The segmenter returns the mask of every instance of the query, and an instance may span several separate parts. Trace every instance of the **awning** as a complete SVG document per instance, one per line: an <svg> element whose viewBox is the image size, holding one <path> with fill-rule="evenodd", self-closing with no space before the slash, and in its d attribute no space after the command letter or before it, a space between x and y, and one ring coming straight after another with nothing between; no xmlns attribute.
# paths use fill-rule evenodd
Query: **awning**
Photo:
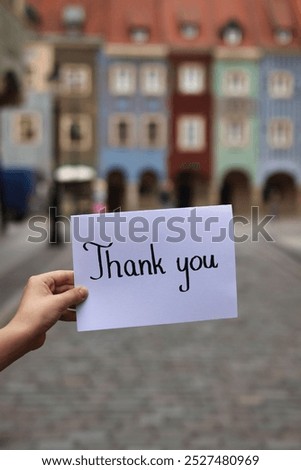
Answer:
<svg viewBox="0 0 301 470"><path fill-rule="evenodd" d="M87 182L91 181L96 178L97 174L94 168L84 165L64 165L57 168L54 173L54 180L59 183Z"/></svg>

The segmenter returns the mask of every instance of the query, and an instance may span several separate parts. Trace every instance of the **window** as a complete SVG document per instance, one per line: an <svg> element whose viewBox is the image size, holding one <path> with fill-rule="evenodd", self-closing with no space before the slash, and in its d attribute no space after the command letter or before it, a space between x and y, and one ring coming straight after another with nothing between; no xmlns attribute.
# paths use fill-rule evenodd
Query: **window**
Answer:
<svg viewBox="0 0 301 470"><path fill-rule="evenodd" d="M88 65L84 64L65 64L60 67L60 89L62 94L67 94L88 95L91 93L92 83L92 76L91 69Z"/></svg>
<svg viewBox="0 0 301 470"><path fill-rule="evenodd" d="M136 145L135 139L135 135L134 116L131 114L122 113L112 115L109 120L109 133L108 138L109 142L109 146L113 147L124 148L132 148Z"/></svg>
<svg viewBox="0 0 301 470"><path fill-rule="evenodd" d="M233 20L231 20L222 28L221 33L222 40L229 46L235 46L240 45L243 39L243 33L242 29L240 25L237 21Z"/></svg>
<svg viewBox="0 0 301 470"><path fill-rule="evenodd" d="M66 151L75 151L82 152L89 151L92 146L92 120L90 115L82 113L78 114L67 113L62 115L60 123L60 144L62 149Z"/></svg>
<svg viewBox="0 0 301 470"><path fill-rule="evenodd" d="M24 48L23 54L24 70L25 73L24 76L25 85L27 89L33 89L38 92L44 91L48 90L49 86L49 77L53 68L54 54L52 46L39 44L40 45L34 45L30 44Z"/></svg>
<svg viewBox="0 0 301 470"><path fill-rule="evenodd" d="M243 118L236 118L232 118L224 119L222 126L222 139L223 143L226 147L235 148L239 148L247 146L249 143L250 138L249 137L250 132L249 128L249 124L247 120Z"/></svg>
<svg viewBox="0 0 301 470"><path fill-rule="evenodd" d="M146 42L150 39L150 33L149 28L140 26L142 27L132 27L130 30L130 37L133 42L142 44Z"/></svg>
<svg viewBox="0 0 301 470"><path fill-rule="evenodd" d="M242 32L238 29L234 28L230 28L225 31L224 38L225 43L229 45L238 45L241 43L242 39Z"/></svg>
<svg viewBox="0 0 301 470"><path fill-rule="evenodd" d="M177 146L180 151L193 152L201 151L205 149L206 144L205 131L205 121L204 117L200 116L191 115L189 116L183 116L179 119L178 123L177 132Z"/></svg>
<svg viewBox="0 0 301 470"><path fill-rule="evenodd" d="M183 38L187 40L192 40L198 37L199 36L200 30L199 26L197 23L189 22L184 22L180 24L180 32Z"/></svg>
<svg viewBox="0 0 301 470"><path fill-rule="evenodd" d="M167 138L167 129L165 116L158 113L152 114L146 114L141 117L141 134L140 132L141 140L141 147L146 148L163 148L166 146Z"/></svg>
<svg viewBox="0 0 301 470"><path fill-rule="evenodd" d="M250 78L248 73L244 71L240 70L230 70L225 72L222 83L223 91L225 96L237 97L241 97L249 95L250 91Z"/></svg>
<svg viewBox="0 0 301 470"><path fill-rule="evenodd" d="M77 33L81 32L84 26L86 19L86 13L84 7L77 5L67 5L63 10L62 14L62 18L64 26L69 33Z"/></svg>
<svg viewBox="0 0 301 470"><path fill-rule="evenodd" d="M292 97L294 92L294 76L290 72L284 71L274 71L269 74L268 81L268 88L270 97L277 99L287 99Z"/></svg>
<svg viewBox="0 0 301 470"><path fill-rule="evenodd" d="M287 149L293 146L293 124L291 120L286 118L279 118L277 119L271 119L268 128L268 142L271 147L275 149Z"/></svg>
<svg viewBox="0 0 301 470"><path fill-rule="evenodd" d="M291 43L293 39L293 33L291 29L283 28L279 28L275 31L274 35L275 41L280 45L287 45Z"/></svg>
<svg viewBox="0 0 301 470"><path fill-rule="evenodd" d="M178 74L178 86L181 93L188 94L199 94L204 92L206 85L206 81L205 70L204 66L194 63L187 63L183 64L179 67Z"/></svg>
<svg viewBox="0 0 301 470"><path fill-rule="evenodd" d="M122 63L120 64L115 64L110 67L109 76L109 84L110 90L113 95L131 95L135 93L136 87L136 73L135 66L131 64Z"/></svg>
<svg viewBox="0 0 301 470"><path fill-rule="evenodd" d="M19 113L14 113L13 116L11 125L13 141L19 145L38 145L42 140L42 118L40 114L36 112L21 112Z"/></svg>
<svg viewBox="0 0 301 470"><path fill-rule="evenodd" d="M140 76L140 85L142 93L146 95L153 96L159 96L165 94L166 90L167 73L164 65L160 64L146 64L141 67Z"/></svg>

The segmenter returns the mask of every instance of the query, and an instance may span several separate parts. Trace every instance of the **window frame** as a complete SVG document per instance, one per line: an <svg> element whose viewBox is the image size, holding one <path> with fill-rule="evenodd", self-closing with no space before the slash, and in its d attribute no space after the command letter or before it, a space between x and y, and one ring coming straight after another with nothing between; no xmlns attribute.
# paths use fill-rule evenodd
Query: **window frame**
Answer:
<svg viewBox="0 0 301 470"><path fill-rule="evenodd" d="M290 28L279 28L274 31L274 39L277 44L281 46L286 46L290 45L293 41L294 37L293 30Z"/></svg>
<svg viewBox="0 0 301 470"><path fill-rule="evenodd" d="M151 35L150 28L146 26L132 26L129 30L129 36L132 43L139 44L146 44L150 39ZM140 34L140 39L139 37Z"/></svg>
<svg viewBox="0 0 301 470"><path fill-rule="evenodd" d="M274 70L269 72L268 79L268 93L270 97L270 98L275 99L285 100L286 99L290 99L294 96L295 88L295 78L293 73L287 70ZM275 92L275 82L273 85L273 79L276 80L277 76L281 76L279 75L288 76L285 78L288 78L291 82L289 84L287 93L280 93Z"/></svg>
<svg viewBox="0 0 301 470"><path fill-rule="evenodd" d="M223 42L228 46L232 47L241 45L243 41L243 32L241 28L236 26L228 26L224 29L223 34Z"/></svg>
<svg viewBox="0 0 301 470"><path fill-rule="evenodd" d="M178 69L177 80L177 88L179 93L186 95L200 95L205 93L207 88L207 82L206 84L207 77L206 68L204 64L193 62L184 62L179 65ZM199 72L198 80L200 80L200 82L197 89L189 90L185 82L186 79L184 74L188 72L189 68L194 70L195 72Z"/></svg>
<svg viewBox="0 0 301 470"><path fill-rule="evenodd" d="M140 90L143 95L148 96L152 96L157 97L165 95L167 90L167 70L165 65L160 63L146 63L142 65L141 64L139 77L140 79ZM157 91L151 90L146 86L147 80L146 76L151 69L157 70L158 74L159 88Z"/></svg>
<svg viewBox="0 0 301 470"><path fill-rule="evenodd" d="M237 116L227 116L222 119L221 126L221 134L223 146L227 148L236 149L240 149L248 147L250 144L250 121L247 117ZM230 134L227 131L229 125L235 121L242 124L242 138L240 142L235 142L229 138Z"/></svg>
<svg viewBox="0 0 301 470"><path fill-rule="evenodd" d="M70 113L66 112L61 114L59 125L59 141L61 150L68 152L87 152L91 150L93 145L93 125L92 116L87 113ZM70 133L70 128L69 124L75 117L81 119L82 119L85 124L88 131L87 136L84 141L75 145L71 142L73 141L65 135L66 132Z"/></svg>
<svg viewBox="0 0 301 470"><path fill-rule="evenodd" d="M146 149L153 149L153 150L166 148L167 144L167 120L166 116L162 113L145 113L140 116L140 133L139 131L140 139L140 147ZM147 134L148 132L147 126L154 120L158 126L158 135L156 141L156 143L152 145L149 141Z"/></svg>
<svg viewBox="0 0 301 470"><path fill-rule="evenodd" d="M200 27L199 23L192 21L184 21L179 24L179 30L182 37L184 39L188 41L192 41L198 38L200 34ZM190 27L190 31L193 31L193 34L186 34L189 29Z"/></svg>
<svg viewBox="0 0 301 470"><path fill-rule="evenodd" d="M202 152L206 150L207 146L207 121L205 115L195 114L185 114L178 117L176 130L177 134L176 141L177 150L184 153L193 153ZM199 123L199 128L200 132L196 139L197 139L196 145L189 145L187 142L187 136L185 136L185 125L189 121L195 121L195 123Z"/></svg>
<svg viewBox="0 0 301 470"><path fill-rule="evenodd" d="M108 123L108 146L112 148L125 149L135 148L137 145L137 138L136 123L135 114L131 113L115 112L109 116ZM127 120L129 125L130 132L129 133L128 141L125 145L121 145L118 137L116 128L121 119Z"/></svg>
<svg viewBox="0 0 301 470"><path fill-rule="evenodd" d="M227 97L243 97L250 96L251 87L251 83L250 74L246 71L242 69L231 69L225 71L222 78L222 87L223 95ZM231 87L230 84L230 79L231 75L234 76L234 74L240 75L243 76L246 81L246 82L243 86L241 91L234 92L233 88L234 90L233 82ZM232 86L232 91L231 92L231 88Z"/></svg>
<svg viewBox="0 0 301 470"><path fill-rule="evenodd" d="M130 62L120 62L118 63L114 63L109 66L109 89L110 93L114 96L130 96L134 95L136 91L137 81L137 73L136 66ZM126 91L119 90L117 84L117 78L118 80L117 74L123 67L129 72L129 77L130 85Z"/></svg>
<svg viewBox="0 0 301 470"><path fill-rule="evenodd" d="M68 96L84 96L82 97L90 96L92 91L92 69L90 65L85 63L65 63L60 66L59 79L59 90L61 95ZM85 71L87 75L86 78L87 84L83 90L74 91L67 83L66 78L64 81L64 73L68 72L68 68L70 70L74 69L78 71L80 69Z"/></svg>
<svg viewBox="0 0 301 470"><path fill-rule="evenodd" d="M293 120L287 117L277 117L275 118L271 118L268 123L267 136L267 140L269 147L275 150L287 150L292 148L294 144L294 125ZM275 142L273 134L273 126L279 125L279 123L285 124L288 126L286 130L286 132L290 132L288 136L286 136L287 142L283 143L280 145L276 143Z"/></svg>
<svg viewBox="0 0 301 470"><path fill-rule="evenodd" d="M17 145L30 147L31 146L35 147L41 144L43 140L43 117L41 113L37 111L25 110L21 110L19 111L15 111L12 116L11 121L11 139L13 143ZM36 138L31 141L25 141L21 139L20 124L23 116L31 116L35 122L36 128Z"/></svg>

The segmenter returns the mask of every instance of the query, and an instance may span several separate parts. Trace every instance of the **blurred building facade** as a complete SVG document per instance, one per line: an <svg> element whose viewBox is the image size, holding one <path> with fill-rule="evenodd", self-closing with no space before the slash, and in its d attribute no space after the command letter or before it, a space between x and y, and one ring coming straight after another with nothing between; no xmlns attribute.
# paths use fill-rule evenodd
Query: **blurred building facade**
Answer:
<svg viewBox="0 0 301 470"><path fill-rule="evenodd" d="M258 187L262 189L262 198L270 212L278 213L282 210L288 213L294 213L300 203L301 164L300 153L301 137L300 132L301 128L300 113L301 88L300 75L301 71L300 30L300 22L301 4L299 0L288 2L269 2L268 7L265 12L259 9L259 20L266 14L266 19L261 30L261 43L263 51L260 67L259 114L261 123L259 132L260 146L259 161L257 173Z"/></svg>
<svg viewBox="0 0 301 470"><path fill-rule="evenodd" d="M26 19L25 5L23 0L0 0L0 111L5 106L16 106L22 102L23 96L22 78L23 74L22 53L25 36L25 31L24 27ZM17 175L11 172L7 173L3 156L3 151L8 141L9 137L5 129L0 128L0 230L5 227L9 211L13 211L20 217L26 209L27 199L29 197L31 184L23 184L21 180L19 186L22 200L15 198L15 194L16 190L12 187L12 182L17 183L20 181L20 170Z"/></svg>
<svg viewBox="0 0 301 470"><path fill-rule="evenodd" d="M27 137L7 141L3 149L4 159L7 165L21 165L21 158L24 166L29 167L36 173L40 188L44 182L44 198L47 204L57 205L58 199L54 193L58 191L56 184L57 173L61 183L59 190L64 195L61 199L65 207L60 208L63 212L74 211L74 202L77 210L90 210L92 193L90 177L97 165L97 151L98 147L97 130L98 98L97 58L101 47L100 37L90 34L90 25L84 5L71 5L67 2L58 2L51 14L46 3L37 7L30 5L31 13L36 18L35 27L31 29L24 50L24 101L19 109L3 111L2 126L8 135L19 133L18 127L22 126L23 134L27 133ZM79 191L85 207L79 207L77 194ZM50 22L45 31L45 19Z"/></svg>
<svg viewBox="0 0 301 470"><path fill-rule="evenodd" d="M255 200L256 176L258 161L259 144L258 139L259 120L258 105L258 90L260 51L258 47L253 15L249 7L251 2L241 1L219 2L215 0L212 5L215 9L214 26L216 45L214 49L214 70L212 78L214 93L215 110L214 119L214 192L220 203L232 203L235 212L240 213L245 212Z"/></svg>
<svg viewBox="0 0 301 470"><path fill-rule="evenodd" d="M158 17L157 3L152 0L126 2L120 0L111 4L106 16L107 32L105 37L106 45L100 57L100 110L99 133L101 137L101 144L99 150L99 174L108 180L109 208L129 205L137 207L139 197L150 203L156 192L159 182L167 178L168 119L168 98L167 51ZM126 194L121 188L127 187Z"/></svg>
<svg viewBox="0 0 301 470"><path fill-rule="evenodd" d="M0 3L0 106L15 104L21 101L22 97L22 46L24 42L25 33L24 29L25 11L23 0L1 0Z"/></svg>
<svg viewBox="0 0 301 470"><path fill-rule="evenodd" d="M7 160L19 162L22 155L29 166L50 171L62 165L85 165L94 169L108 184L108 207L137 208L139 198L153 199L154 208L160 184L168 179L173 182L177 205L232 203L237 213L247 212L251 204L264 204L271 212L293 212L300 208L301 186L301 86L300 82L301 60L301 0L210 0L97 0L97 8L94 0L54 0L51 4L46 0L30 0L30 13L35 19L35 31L26 47L27 79L31 81L30 93L13 121L9 113L4 117L5 139L17 132L18 123L29 135L27 119L32 116L31 127L43 133L38 145L15 149L16 141L4 145ZM14 122L12 131L8 130L9 122Z"/></svg>
<svg viewBox="0 0 301 470"><path fill-rule="evenodd" d="M176 201L177 206L189 206L195 203L206 204L210 196L210 185L213 167L212 142L211 136L213 119L213 106L211 86L212 64L211 42L210 29L206 18L210 16L211 7L207 1L190 0L184 4L173 0L163 2L163 25L169 51L168 57L170 97L169 101L170 113L170 136L168 158L169 177L174 181Z"/></svg>
<svg viewBox="0 0 301 470"><path fill-rule="evenodd" d="M53 96L49 86L48 79L53 63L53 51L49 44L41 42L37 44L26 41L26 45L23 49L22 60L23 73L22 80L22 102L17 106L8 106L3 109L1 119L1 129L2 135L7 137L2 141L2 154L3 164L6 169L25 168L35 171L41 178L50 179L52 171L53 145L53 121L52 117L53 105Z"/></svg>

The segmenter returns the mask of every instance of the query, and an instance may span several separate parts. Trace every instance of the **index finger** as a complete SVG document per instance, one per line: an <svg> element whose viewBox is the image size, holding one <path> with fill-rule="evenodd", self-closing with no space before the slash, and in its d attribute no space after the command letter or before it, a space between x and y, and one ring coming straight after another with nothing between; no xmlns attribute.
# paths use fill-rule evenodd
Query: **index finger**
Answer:
<svg viewBox="0 0 301 470"><path fill-rule="evenodd" d="M59 271L54 271L46 273L40 275L42 281L46 283L49 287L67 285L74 285L74 271L70 270L57 270Z"/></svg>

